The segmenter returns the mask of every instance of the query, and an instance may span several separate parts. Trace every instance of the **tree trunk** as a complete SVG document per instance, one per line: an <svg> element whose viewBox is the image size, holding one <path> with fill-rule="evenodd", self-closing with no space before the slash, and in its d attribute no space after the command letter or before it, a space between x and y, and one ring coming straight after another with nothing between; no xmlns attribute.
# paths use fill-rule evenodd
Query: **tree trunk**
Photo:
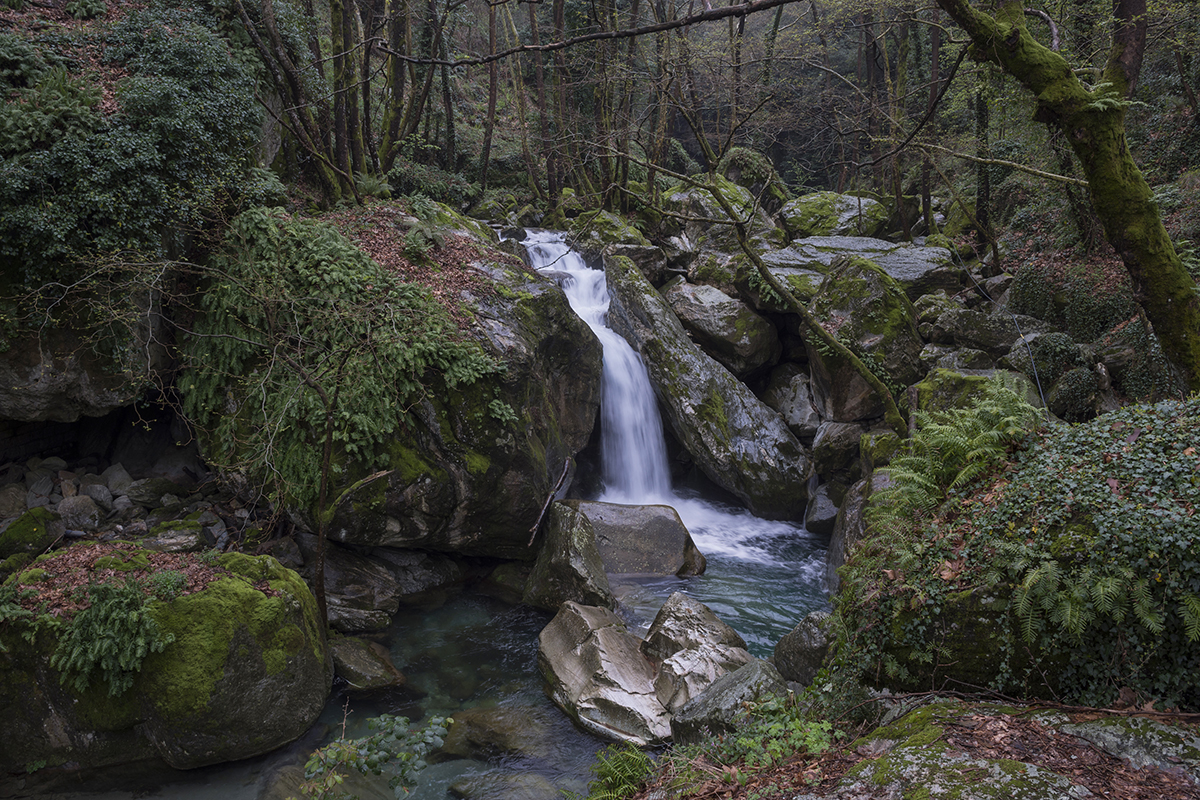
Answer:
<svg viewBox="0 0 1200 800"><path fill-rule="evenodd" d="M993 17L972 7L967 0L938 0L938 5L967 31L979 56L995 62L1023 84L1038 100L1037 119L1060 129L1080 160L1094 207L1109 240L1121 258L1131 278L1136 300L1144 307L1166 355L1190 391L1200 391L1200 294L1177 254L1162 223L1151 189L1129 153L1125 132L1126 99L1136 83L1145 43L1145 0L1118 0L1114 5L1116 24L1103 82L1090 91L1080 81L1063 57L1036 42L1025 27L1022 3L1005 0Z"/></svg>
<svg viewBox="0 0 1200 800"><path fill-rule="evenodd" d="M498 87L498 66L496 60L488 63L488 102L483 143L480 158L479 170L481 193L487 191L487 178L490 156L491 143L494 129ZM496 53L496 8L492 0L486 0L488 7L488 51L489 55Z"/></svg>

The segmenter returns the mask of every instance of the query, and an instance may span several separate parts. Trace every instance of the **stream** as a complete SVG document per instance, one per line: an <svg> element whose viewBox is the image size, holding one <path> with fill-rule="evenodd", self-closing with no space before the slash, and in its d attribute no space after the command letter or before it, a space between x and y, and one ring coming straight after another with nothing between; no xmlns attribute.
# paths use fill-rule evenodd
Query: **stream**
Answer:
<svg viewBox="0 0 1200 800"><path fill-rule="evenodd" d="M335 691L313 732L291 747L258 758L188 772L174 771L151 775L103 774L40 796L102 800L175 797L184 800L281 800L297 790L269 790L278 772L301 766L312 748L344 731L349 737L367 734L365 719L384 713L404 715L416 722L431 716L447 716L475 706L515 705L550 727L552 746L537 757L488 761L457 760L429 766L410 795L413 800L446 800L454 783L478 778L491 788L471 791L471 800L509 800L518 795L504 778L540 776L542 784L586 795L588 768L604 742L580 731L544 697L536 665L537 636L551 615L531 608L510 605L468 590L433 608L402 609L379 637L409 681L409 690L367 699L346 697ZM658 404L640 356L605 324L609 298L603 271L594 270L554 232L530 230L524 241L534 267L558 280L576 313L590 325L604 347L604 370L601 401L603 501L632 504L669 504L677 510L709 565L705 575L687 578L668 577L615 580L611 586L632 629L645 629L670 593L679 590L705 603L745 638L750 652L768 658L776 642L810 611L828 607L821 580L824 569L824 544L797 524L760 520L743 509L706 500L692 491L672 488ZM355 781L350 788L365 800L392 798L385 780Z"/></svg>

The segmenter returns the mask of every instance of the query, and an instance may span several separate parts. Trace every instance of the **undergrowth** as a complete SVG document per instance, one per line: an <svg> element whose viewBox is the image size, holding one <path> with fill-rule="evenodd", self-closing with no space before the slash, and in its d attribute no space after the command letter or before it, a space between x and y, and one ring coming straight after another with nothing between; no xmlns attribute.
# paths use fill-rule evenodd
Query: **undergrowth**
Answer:
<svg viewBox="0 0 1200 800"><path fill-rule="evenodd" d="M918 431L909 454L893 461L889 471L897 487L872 497L869 532L843 571L843 589L835 607L836 671L890 685L931 687L954 675L955 662L972 660L989 665L991 687L1012 694L1050 695L1074 702L1105 706L1125 686L1164 707L1200 708L1194 672L1200 644L1200 465L1195 431L1200 429L1200 397L1128 407L1083 424L1056 426L1042 432L1029 446L1004 457L1003 440L1013 441L1007 415L982 414L989 401L956 415L959 423L953 431L927 424ZM966 446L963 428L985 433L982 450ZM988 632L986 646L962 637L967 628ZM933 439L958 441L954 447L930 448ZM1002 600L993 606L977 604L984 596Z"/></svg>
<svg viewBox="0 0 1200 800"><path fill-rule="evenodd" d="M426 288L397 280L327 224L257 208L234 218L222 248L209 259L207 285L200 301L201 314L184 345L188 365L179 382L186 415L206 430L210 461L226 469L244 471L274 489L277 497L311 508L317 500L323 443L329 433L333 449L364 470L386 465L386 444L407 427L410 408L422 399L432 381L450 388L468 384L500 368L475 342L461 340L449 315Z"/></svg>
<svg viewBox="0 0 1200 800"><path fill-rule="evenodd" d="M299 787L304 796L316 800L336 800L355 797L341 788L351 771L364 775L389 775L389 784L399 799L415 781L417 773L426 767L425 757L442 746L452 719L434 717L422 727L410 731L408 718L389 715L368 719L367 725L376 732L366 737L349 739L344 736L314 752L305 765L305 782Z"/></svg>

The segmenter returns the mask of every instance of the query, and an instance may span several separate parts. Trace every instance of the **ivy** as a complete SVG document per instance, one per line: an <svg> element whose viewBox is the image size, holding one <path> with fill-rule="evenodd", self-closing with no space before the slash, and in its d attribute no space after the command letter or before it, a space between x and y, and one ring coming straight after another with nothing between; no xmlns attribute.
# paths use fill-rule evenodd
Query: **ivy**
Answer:
<svg viewBox="0 0 1200 800"><path fill-rule="evenodd" d="M300 788L303 796L317 800L353 797L339 789L351 769L361 774L383 775L385 771L391 774L389 783L397 798L403 797L415 781L417 772L425 768L427 756L442 746L453 719L433 717L423 727L410 731L408 718L388 715L368 719L368 726L377 733L358 739L341 738L315 751L305 765L305 781Z"/></svg>

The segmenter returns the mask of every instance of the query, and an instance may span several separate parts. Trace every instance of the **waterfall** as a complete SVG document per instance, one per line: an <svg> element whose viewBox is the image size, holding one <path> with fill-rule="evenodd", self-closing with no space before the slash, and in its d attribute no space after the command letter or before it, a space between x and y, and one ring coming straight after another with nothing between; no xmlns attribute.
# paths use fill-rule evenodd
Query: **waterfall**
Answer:
<svg viewBox="0 0 1200 800"><path fill-rule="evenodd" d="M574 312L587 323L603 346L603 366L601 396L603 497L605 501L629 504L667 503L673 499L661 421L654 392L644 363L638 353L619 335L607 327L607 314L610 300L604 271L589 268L580 255L567 246L560 232L529 230L525 243L532 267L557 278Z"/></svg>

